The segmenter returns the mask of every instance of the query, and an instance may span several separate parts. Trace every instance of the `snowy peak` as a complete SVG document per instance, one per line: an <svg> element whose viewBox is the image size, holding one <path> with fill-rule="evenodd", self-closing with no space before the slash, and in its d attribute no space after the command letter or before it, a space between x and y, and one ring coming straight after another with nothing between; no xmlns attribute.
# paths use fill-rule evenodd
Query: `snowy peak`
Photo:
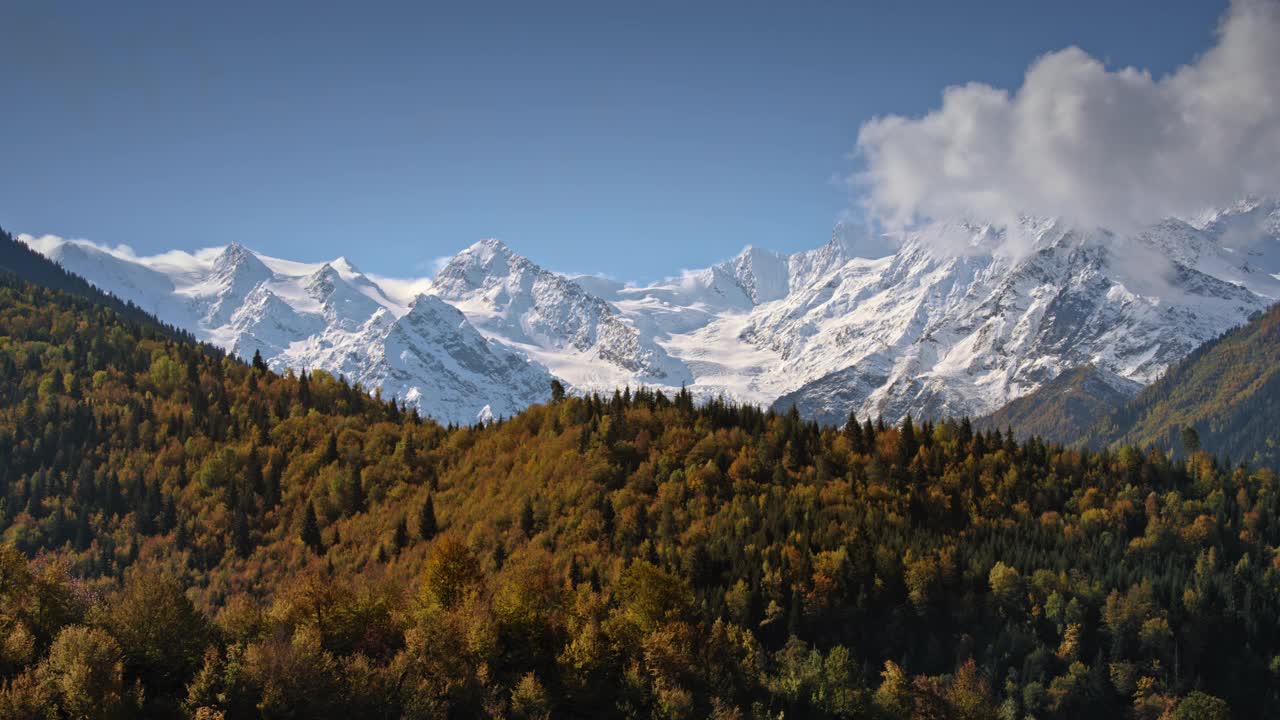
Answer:
<svg viewBox="0 0 1280 720"><path fill-rule="evenodd" d="M380 348L375 372L383 384L391 383L402 397L429 407L459 408L444 415L444 419L459 423L491 420L494 415L513 415L532 403L545 401L549 394L551 375L542 367L500 344L486 340L457 309L433 296L420 295L413 301L408 312L389 326Z"/></svg>
<svg viewBox="0 0 1280 720"><path fill-rule="evenodd" d="M778 349L800 376L830 369L777 401L828 421L838 421L850 411L896 419L909 412L931 416L985 413L1046 383L1067 368L1087 363L1131 381L1146 383L1187 352L1266 306L1269 300L1232 275L1228 265L1211 261L1219 250L1202 238L1182 236L1180 225L1157 226L1136 237L1121 237L1105 231L1079 232L1054 221L1026 218L1019 227L1008 229L965 223L936 224L904 238L897 253L881 265L850 262L827 280L789 298L779 307L754 317L745 336Z"/></svg>
<svg viewBox="0 0 1280 720"><path fill-rule="evenodd" d="M457 328L466 327L471 332L475 332L460 311L436 297L431 295L419 294L410 305L408 312L397 321L407 323L427 323L438 327L451 326Z"/></svg>
<svg viewBox="0 0 1280 720"><path fill-rule="evenodd" d="M818 248L795 253L788 258L789 291L793 292L827 280L830 275L852 260L876 259L893 253L892 242L883 238L872 238L863 233L856 233L843 223L836 226L829 241Z"/></svg>
<svg viewBox="0 0 1280 720"><path fill-rule="evenodd" d="M318 303L326 319L329 323L348 330L356 328L380 309L381 305L358 288L356 284L344 278L332 264L326 263L306 279L304 287L308 296Z"/></svg>
<svg viewBox="0 0 1280 720"><path fill-rule="evenodd" d="M782 254L748 246L730 262L716 267L718 271L728 275L753 306L783 298L787 295L789 288L789 277L788 258Z"/></svg>
<svg viewBox="0 0 1280 720"><path fill-rule="evenodd" d="M478 242L458 253L437 273L433 282L436 293L448 298L462 298L475 292L514 280L518 283L519 277L525 274L538 274L542 270L523 257L516 255L501 241L494 239L487 239Z"/></svg>
<svg viewBox="0 0 1280 720"><path fill-rule="evenodd" d="M514 252L498 240L491 239L478 242L452 258L436 275L431 291L460 308L485 335L531 356L574 385L582 388L609 389L628 383L669 383L692 379L687 370L650 339L644 337L606 301L590 293L571 280L543 268Z"/></svg>
<svg viewBox="0 0 1280 720"><path fill-rule="evenodd" d="M719 395L754 403L798 404L811 417L842 422L850 411L895 420L904 415L981 414L1043 386L1068 369L1089 363L1101 375L1144 385L1189 351L1280 298L1280 202L1255 200L1189 220L1170 219L1133 233L1078 229L1052 218L1024 217L1010 227L973 222L934 223L890 238L837 226L827 244L788 256L752 247L721 263L642 286L589 277L574 280L541 267L497 240L481 240L453 256L433 278L390 280L367 276L344 257L320 265L257 255L239 244L187 253L178 251L148 258L83 242L24 236L27 243L107 290L244 357L259 351L273 367L323 368L413 402L425 413L456 423L506 415L544 397L553 375L580 392L646 384L675 390L686 384L700 399Z"/></svg>
<svg viewBox="0 0 1280 720"><path fill-rule="evenodd" d="M363 276L362 272L344 256L341 256L327 264L341 275L345 277L352 276Z"/></svg>
<svg viewBox="0 0 1280 720"><path fill-rule="evenodd" d="M259 282L272 276L272 272L256 255L239 243L232 243L224 248L213 262L211 274L213 278L230 282L242 277L256 278Z"/></svg>
<svg viewBox="0 0 1280 720"><path fill-rule="evenodd" d="M1249 270L1280 277L1280 199L1253 199L1223 210L1207 214L1190 223L1211 238L1225 250L1238 258Z"/></svg>
<svg viewBox="0 0 1280 720"><path fill-rule="evenodd" d="M208 280L189 289L187 293L193 296L212 295L213 299L204 315L204 319L210 326L221 326L229 322L237 309L242 306L253 289L273 278L273 273L258 257L238 243L226 247L215 259Z"/></svg>

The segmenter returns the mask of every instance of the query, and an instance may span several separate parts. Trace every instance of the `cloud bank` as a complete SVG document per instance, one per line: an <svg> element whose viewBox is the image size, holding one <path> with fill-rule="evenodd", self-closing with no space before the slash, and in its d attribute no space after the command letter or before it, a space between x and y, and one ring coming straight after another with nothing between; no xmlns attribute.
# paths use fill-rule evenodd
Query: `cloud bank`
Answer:
<svg viewBox="0 0 1280 720"><path fill-rule="evenodd" d="M1247 196L1280 194L1280 0L1234 0L1218 26L1214 46L1190 63L1159 79L1136 68L1111 69L1076 46L1044 55L1029 67L1015 94L976 82L945 89L940 107L921 117L883 116L865 123L859 131L858 151L866 166L853 180L862 189L869 214L891 227L904 227L923 220L961 217L1009 223L1020 214L1063 217L1077 224L1124 230L1170 216L1185 216L1212 206L1229 205Z"/></svg>

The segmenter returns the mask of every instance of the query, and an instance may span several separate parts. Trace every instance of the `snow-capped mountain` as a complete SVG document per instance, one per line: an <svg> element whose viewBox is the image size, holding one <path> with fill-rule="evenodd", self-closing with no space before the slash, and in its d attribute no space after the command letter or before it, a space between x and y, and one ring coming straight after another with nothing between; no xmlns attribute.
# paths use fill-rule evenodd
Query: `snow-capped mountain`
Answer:
<svg viewBox="0 0 1280 720"><path fill-rule="evenodd" d="M1144 385L1199 344L1240 323L1280 295L1277 278L1230 263L1223 249L1202 237L1183 234L1189 226L1158 226L1134 237L1117 237L1107 232L1081 233L1050 222L1029 222L1018 230L1027 247L1012 247L1008 234L990 228L941 223L906 239L897 254L875 263L848 262L827 283L811 286L757 316L744 330L747 336L775 347L801 374L818 376L779 398L778 406L796 405L807 415L834 422L853 412L895 419L909 412L930 416L983 414L1033 390L1068 369L1086 363Z"/></svg>
<svg viewBox="0 0 1280 720"><path fill-rule="evenodd" d="M431 285L431 292L462 310L475 325L488 336L522 350L573 385L584 387L616 387L627 383L671 386L694 381L682 365L671 358L652 338L642 334L610 304L569 279L546 270L516 254L498 240L483 240L459 253L440 269Z"/></svg>
<svg viewBox="0 0 1280 720"><path fill-rule="evenodd" d="M459 310L432 296L388 292L343 258L318 264L292 262L255 254L238 244L188 254L180 251L142 259L86 243L22 236L22 240L77 274L169 322L247 358L259 351L272 368L322 369L403 399L444 422L469 423L484 418L510 415L549 396L550 373L542 366L504 344L485 339ZM395 286L397 291L412 290L412 286Z"/></svg>
<svg viewBox="0 0 1280 720"><path fill-rule="evenodd" d="M795 404L808 416L839 422L851 412L893 421L904 415L985 414L1084 363L1124 381L1147 384L1187 352L1280 298L1280 202L1255 200L1186 220L1170 219L1131 234L1080 230L1052 220L1028 219L1009 229L963 222L936 223L885 242L838 227L829 244L790 255L752 248L722 263L641 287L594 276L568 277L546 270L495 239L478 242L450 259L433 278L391 279L366 275L342 258L326 263L302 263L267 257L236 244L190 253L176 252L150 257L52 237L20 239L103 288L246 358L259 351L273 367L322 368L398 396L443 420L460 422L511 414L546 397L553 375L581 392L648 385L783 407Z"/></svg>

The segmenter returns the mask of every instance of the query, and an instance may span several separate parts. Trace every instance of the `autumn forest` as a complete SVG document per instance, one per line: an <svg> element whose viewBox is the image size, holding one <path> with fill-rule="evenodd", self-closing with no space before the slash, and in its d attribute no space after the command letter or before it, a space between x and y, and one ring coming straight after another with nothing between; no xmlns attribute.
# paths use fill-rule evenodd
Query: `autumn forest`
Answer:
<svg viewBox="0 0 1280 720"><path fill-rule="evenodd" d="M884 718L1261 717L1280 712L1280 480L1270 469L1228 465L1201 450L1184 457L1123 446L1094 452L972 428L968 420L886 424L852 417L844 427L821 427L790 414L639 389L575 398L557 388L552 402L488 425L446 428L325 372L276 375L259 362L244 363L154 323L124 318L93 299L7 279L0 295L0 717L459 717Z"/></svg>

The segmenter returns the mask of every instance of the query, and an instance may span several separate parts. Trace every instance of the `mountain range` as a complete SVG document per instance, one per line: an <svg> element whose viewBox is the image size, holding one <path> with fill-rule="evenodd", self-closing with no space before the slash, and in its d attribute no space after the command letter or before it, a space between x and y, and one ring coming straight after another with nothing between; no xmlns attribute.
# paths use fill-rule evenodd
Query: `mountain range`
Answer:
<svg viewBox="0 0 1280 720"><path fill-rule="evenodd" d="M345 258L312 264L270 257L237 244L191 252L176 251L145 257L83 241L23 235L20 240L93 284L171 324L246 358L259 352L271 367L323 369L402 399L444 422L465 423L511 414L547 397L553 376L580 393L640 385L787 408L824 422L841 422L851 413L895 422L904 416L985 415L1052 382L1068 371L1089 365L1113 391L1131 396L1203 343L1244 322L1280 297L1280 202L1254 200L1192 218L1167 220L1136 230L1081 229L1059 220L1028 217L1010 226L965 222L936 223L891 237L892 253L863 258L861 238L841 227L822 247L789 255L750 247L726 262L647 285L552 272L495 239L478 242L449 259L433 277L400 279L365 274Z"/></svg>

